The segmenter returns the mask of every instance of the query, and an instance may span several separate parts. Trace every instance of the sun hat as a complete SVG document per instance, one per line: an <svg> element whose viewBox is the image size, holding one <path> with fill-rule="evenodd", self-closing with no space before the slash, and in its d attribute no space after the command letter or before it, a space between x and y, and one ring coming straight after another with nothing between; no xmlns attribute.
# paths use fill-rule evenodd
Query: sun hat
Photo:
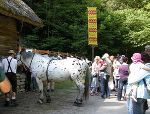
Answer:
<svg viewBox="0 0 150 114"><path fill-rule="evenodd" d="M15 54L14 50L9 50L8 53L11 54Z"/></svg>
<svg viewBox="0 0 150 114"><path fill-rule="evenodd" d="M131 58L133 62L133 63L142 62L143 62L141 58L141 54L139 53L134 53Z"/></svg>

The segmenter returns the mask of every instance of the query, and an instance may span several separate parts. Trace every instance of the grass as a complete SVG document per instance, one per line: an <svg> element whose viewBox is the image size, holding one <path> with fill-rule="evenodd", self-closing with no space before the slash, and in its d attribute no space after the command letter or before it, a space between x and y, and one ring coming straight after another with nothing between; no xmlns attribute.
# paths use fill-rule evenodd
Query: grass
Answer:
<svg viewBox="0 0 150 114"><path fill-rule="evenodd" d="M73 81L67 80L66 81L56 82L55 83L55 92L50 93L53 95L60 95L58 94L62 95L62 92L64 94L68 94L71 92L69 91L73 89L74 86L75 88L75 83Z"/></svg>
<svg viewBox="0 0 150 114"><path fill-rule="evenodd" d="M72 81L68 80L67 81L57 82L55 84L55 88L58 89L70 89L76 84Z"/></svg>

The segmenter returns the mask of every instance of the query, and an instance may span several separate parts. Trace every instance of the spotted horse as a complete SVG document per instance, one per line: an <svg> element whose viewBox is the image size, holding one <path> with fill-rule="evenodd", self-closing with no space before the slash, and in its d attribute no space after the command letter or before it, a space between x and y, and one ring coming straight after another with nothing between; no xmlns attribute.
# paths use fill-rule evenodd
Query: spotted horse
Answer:
<svg viewBox="0 0 150 114"><path fill-rule="evenodd" d="M49 81L59 81L70 80L70 79L75 82L76 85L78 90L78 93L74 102L74 105L78 106L82 105L84 100L88 100L89 94L89 78L91 73L90 73L88 64L85 61L77 59L78 58L68 58L60 60L53 60L53 59L49 57L45 57L42 55L35 53L24 51L17 55L18 63L19 64L21 63L27 66L31 71L31 72L35 74L37 83L39 88L40 94L38 101L38 102L42 104L44 101L44 97L46 97L46 101L49 102L51 101L50 95L47 91L47 85Z"/></svg>

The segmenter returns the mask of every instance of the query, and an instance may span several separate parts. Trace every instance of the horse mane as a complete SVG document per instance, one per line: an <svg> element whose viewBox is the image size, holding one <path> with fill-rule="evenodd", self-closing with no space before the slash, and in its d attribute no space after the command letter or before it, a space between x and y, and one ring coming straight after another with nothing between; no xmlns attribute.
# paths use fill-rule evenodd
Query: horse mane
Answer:
<svg viewBox="0 0 150 114"><path fill-rule="evenodd" d="M22 52L21 54L23 59L26 59L31 58L35 55L40 56L46 59L55 60L62 60L58 57L53 56L43 55L38 53L34 53L30 51L28 52Z"/></svg>

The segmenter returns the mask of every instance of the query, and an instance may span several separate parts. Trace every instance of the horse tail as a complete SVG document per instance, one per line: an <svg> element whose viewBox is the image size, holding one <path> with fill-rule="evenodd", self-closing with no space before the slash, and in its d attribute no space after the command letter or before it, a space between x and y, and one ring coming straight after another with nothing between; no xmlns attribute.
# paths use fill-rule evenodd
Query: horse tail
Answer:
<svg viewBox="0 0 150 114"><path fill-rule="evenodd" d="M89 99L89 83L90 79L89 81L90 77L90 73L91 75L88 64L87 66L86 73L84 86L85 86L84 90L84 94L85 100Z"/></svg>

